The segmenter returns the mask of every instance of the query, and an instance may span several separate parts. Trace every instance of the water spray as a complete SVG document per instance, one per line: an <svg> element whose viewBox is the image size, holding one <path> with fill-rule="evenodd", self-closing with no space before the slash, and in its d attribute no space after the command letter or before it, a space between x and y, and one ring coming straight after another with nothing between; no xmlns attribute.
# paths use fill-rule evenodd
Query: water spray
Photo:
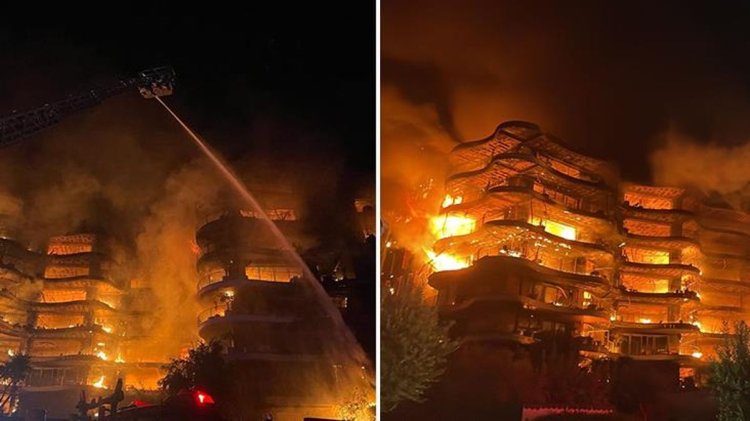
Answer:
<svg viewBox="0 0 750 421"><path fill-rule="evenodd" d="M158 95L154 97L188 134L193 141L203 153L212 162L222 175L252 210L263 222L268 227L286 255L303 270L303 281L308 283L329 319L333 322L335 329L334 339L343 345L349 359L359 368L363 368L367 376L371 376L371 369L369 361L359 344L343 320L339 311L335 308L328 295L306 264L273 221L268 217L263 208L247 188L220 157L214 152L208 146ZM373 379L368 379L370 383L374 385Z"/></svg>

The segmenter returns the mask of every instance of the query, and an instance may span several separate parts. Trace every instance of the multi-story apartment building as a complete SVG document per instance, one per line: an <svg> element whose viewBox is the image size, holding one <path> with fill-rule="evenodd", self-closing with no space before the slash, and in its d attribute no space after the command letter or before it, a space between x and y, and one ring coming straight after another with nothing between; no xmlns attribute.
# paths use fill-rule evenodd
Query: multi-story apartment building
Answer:
<svg viewBox="0 0 750 421"><path fill-rule="evenodd" d="M70 414L83 389L112 387L118 378L122 378L129 386L150 389L154 388L160 375L160 362L141 361L137 356L137 350L128 344L140 334L141 318L144 314L123 305L137 289L132 289L129 281L114 277L107 238L90 232L50 238L43 253L31 251L15 240L0 239L0 345L6 358L20 352L31 356L32 370L21 393L23 404L28 407L43 405L50 413L65 416Z"/></svg>
<svg viewBox="0 0 750 421"><path fill-rule="evenodd" d="M438 291L437 303L443 316L456 322L453 331L463 344L533 344L545 331L585 338L584 357L616 359L624 355L637 360L669 360L685 368L683 376L706 361L726 332L724 325L747 317L745 298L750 290L750 214L710 204L702 194L689 188L636 185L621 182L616 168L605 162L576 153L529 122L505 122L488 138L459 145L450 154L451 171L446 181L446 197L439 216L431 220L437 239L432 250L434 271L428 283Z"/></svg>

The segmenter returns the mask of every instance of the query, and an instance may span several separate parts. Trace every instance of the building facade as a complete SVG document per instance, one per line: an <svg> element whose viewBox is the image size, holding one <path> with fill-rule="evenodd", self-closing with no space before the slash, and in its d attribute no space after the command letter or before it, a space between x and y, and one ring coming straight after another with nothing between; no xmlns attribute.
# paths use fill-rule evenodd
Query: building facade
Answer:
<svg viewBox="0 0 750 421"><path fill-rule="evenodd" d="M5 238L0 239L0 341L2 359L21 353L29 355L32 369L21 393L22 405L31 408L44 405L52 415L69 416L83 389L95 394L96 388L112 387L118 378L123 378L127 386L154 390L163 362L140 361L131 343L142 335L142 318L148 313L136 311L129 304L139 292L139 288L132 288L129 281L115 277L110 254L110 246L105 236L92 233L81 233L50 238L43 253L30 250L17 241Z"/></svg>
<svg viewBox="0 0 750 421"><path fill-rule="evenodd" d="M343 361L330 351L331 341L336 339L331 320L324 308L345 311L351 299L347 294L327 294L319 284L317 294L313 283L318 284L291 255L295 250L286 250L265 221L256 212L234 209L211 217L197 230L196 239L200 252L197 264L198 276L198 298L203 309L198 315L199 335L206 341L219 341L226 350L226 358L237 369L239 382L247 389L247 405L241 412L260 418L267 413L274 414L274 419L290 420L308 416L330 417L337 415L342 388L346 387L343 381ZM273 209L264 211L290 243L296 243L302 235L295 211L291 209Z"/></svg>
<svg viewBox="0 0 750 421"><path fill-rule="evenodd" d="M705 363L735 321L747 318L746 296L750 290L750 214L709 203L701 193L686 188L637 185L621 182L616 168L607 163L574 152L530 122L506 122L487 138L458 145L450 155L451 171L446 181L446 197L439 216L432 219L435 241L429 285L438 291L437 304L443 316L456 322L453 331L463 344L531 344L547 333L580 337L585 348L581 353L588 359L615 359L626 356L635 360L670 361L680 364L682 376L692 376L693 369Z"/></svg>

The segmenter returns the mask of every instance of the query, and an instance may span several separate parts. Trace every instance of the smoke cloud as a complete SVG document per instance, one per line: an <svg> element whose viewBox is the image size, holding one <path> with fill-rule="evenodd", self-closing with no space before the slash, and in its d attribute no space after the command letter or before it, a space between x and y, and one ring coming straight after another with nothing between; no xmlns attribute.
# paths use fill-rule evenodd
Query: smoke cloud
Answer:
<svg viewBox="0 0 750 421"><path fill-rule="evenodd" d="M382 7L382 166L384 212L404 206L403 192L419 192L430 179L435 189L440 190L447 171L441 153L459 142L480 139L490 134L499 122L510 120L530 120L561 139L578 152L617 163L625 180L636 182L695 183L728 182L733 190L744 183L735 173L741 169L739 160L699 181L678 174L698 165L700 174L709 173L710 166L720 167L728 156L744 153L746 147L739 144L750 130L750 121L744 117L750 112L750 62L740 52L748 39L737 18L750 12L745 6L690 5L678 2L612 4L604 2L521 2L478 0L433 3L419 0L410 2L384 1ZM660 153L667 132L681 133L693 148L676 142ZM687 154L671 162L667 157L678 149ZM425 206L436 212L440 202L431 198ZM713 153L702 154L701 147Z"/></svg>
<svg viewBox="0 0 750 421"><path fill-rule="evenodd" d="M719 144L715 142L704 144L686 135L673 131L667 131L662 138L663 146L653 152L650 158L654 181L658 185L687 187L696 189L709 196L714 204L728 206L738 210L750 211L750 141L731 146Z"/></svg>
<svg viewBox="0 0 750 421"><path fill-rule="evenodd" d="M196 321L198 313L195 233L207 216L225 206L237 205L225 182L159 105L145 100L134 92L110 99L93 109L69 117L59 124L34 137L2 150L0 154L0 213L4 234L39 252L45 252L46 242L52 236L78 232L96 232L108 238L117 279L140 287L149 286L155 299L138 331L145 333L134 348L139 350L135 358L144 361L167 361L198 340ZM246 154L238 154L229 161L264 206L295 208L303 226L303 235L295 243L304 249L325 245L328 238L357 232L357 225L347 223L353 211L353 198L362 186L345 177L347 171L334 151L292 150L269 144L270 133L280 127L280 121L268 117L263 128L257 127L239 134L254 144ZM286 128L272 136L297 136L302 129L294 130L294 122L285 121ZM321 134L302 135L299 143L314 143ZM142 310L144 303L133 302L128 310ZM328 213L308 211L308 207L326 209Z"/></svg>

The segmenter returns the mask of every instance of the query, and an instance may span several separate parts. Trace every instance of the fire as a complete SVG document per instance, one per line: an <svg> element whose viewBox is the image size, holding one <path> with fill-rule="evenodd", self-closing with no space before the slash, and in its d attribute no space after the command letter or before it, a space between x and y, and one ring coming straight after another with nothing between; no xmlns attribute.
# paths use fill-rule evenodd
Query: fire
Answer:
<svg viewBox="0 0 750 421"><path fill-rule="evenodd" d="M116 359L115 360L116 363L125 363L125 361L122 357L121 355L118 355Z"/></svg>
<svg viewBox="0 0 750 421"><path fill-rule="evenodd" d="M535 217L530 220L533 225L543 225L545 231L549 233L565 239L572 240L577 240L577 231L574 227L554 221L550 220L544 220Z"/></svg>
<svg viewBox="0 0 750 421"><path fill-rule="evenodd" d="M468 216L462 216L454 214L443 214L429 217L429 227L434 239L440 239L449 237L469 234L476 230L477 222L475 218ZM423 250L428 259L428 263L435 271L454 270L465 268L470 265L469 259L445 253L436 253L427 247L422 247ZM460 195L455 197L447 194L442 203L443 208L456 204L462 203L463 199Z"/></svg>
<svg viewBox="0 0 750 421"><path fill-rule="evenodd" d="M102 351L100 351L95 355L99 358L105 361L109 360L108 359L108 356Z"/></svg>
<svg viewBox="0 0 750 421"><path fill-rule="evenodd" d="M441 215L430 218L430 229L434 236L438 239L454 236L468 234L474 231L476 227L476 221L474 218L454 215Z"/></svg>
<svg viewBox="0 0 750 421"><path fill-rule="evenodd" d="M107 326L102 326L102 330L107 333L112 333L113 331L113 329L111 327Z"/></svg>
<svg viewBox="0 0 750 421"><path fill-rule="evenodd" d="M467 259L443 253L437 255L434 251L424 248L423 250L429 259L429 263L435 271L454 270L465 268L469 266Z"/></svg>
<svg viewBox="0 0 750 421"><path fill-rule="evenodd" d="M107 387L104 384L105 377L103 374L98 381L92 384L93 387L97 388L101 388L102 389Z"/></svg>
<svg viewBox="0 0 750 421"><path fill-rule="evenodd" d="M462 196L456 196L455 198L453 197L449 194L447 194L444 199L442 203L442 208L445 208L452 205L457 204L461 204L463 200Z"/></svg>

